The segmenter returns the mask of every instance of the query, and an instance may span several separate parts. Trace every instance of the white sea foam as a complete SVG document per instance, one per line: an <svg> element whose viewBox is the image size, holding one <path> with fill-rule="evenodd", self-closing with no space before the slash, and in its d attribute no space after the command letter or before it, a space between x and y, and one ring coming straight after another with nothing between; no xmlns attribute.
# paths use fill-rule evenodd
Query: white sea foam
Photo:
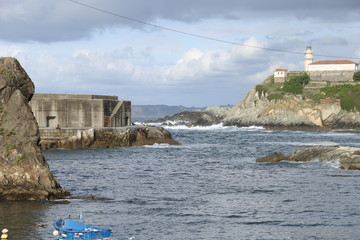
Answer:
<svg viewBox="0 0 360 240"><path fill-rule="evenodd" d="M239 129L247 131L252 131L265 130L265 128L261 126L251 126L249 127L242 127Z"/></svg>
<svg viewBox="0 0 360 240"><path fill-rule="evenodd" d="M335 159L337 160L327 161L325 162L326 164L327 165L334 168L340 168L341 164L339 159Z"/></svg>
<svg viewBox="0 0 360 240"><path fill-rule="evenodd" d="M225 129L229 130L234 129L239 129L239 128L231 126L223 126L223 124L221 123L219 124L217 124L209 126L195 126L191 127L183 125L164 126L163 127L167 129L184 130L198 130L205 131L210 130L208 131L215 130L221 130Z"/></svg>
<svg viewBox="0 0 360 240"><path fill-rule="evenodd" d="M166 144L160 144L156 143L152 145L144 145L144 147L149 148L167 148L171 146L172 145Z"/></svg>

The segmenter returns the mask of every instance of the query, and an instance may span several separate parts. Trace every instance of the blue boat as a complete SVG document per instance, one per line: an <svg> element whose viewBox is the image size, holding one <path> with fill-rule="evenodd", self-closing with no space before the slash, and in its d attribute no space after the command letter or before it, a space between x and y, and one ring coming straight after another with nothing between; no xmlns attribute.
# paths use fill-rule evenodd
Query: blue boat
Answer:
<svg viewBox="0 0 360 240"><path fill-rule="evenodd" d="M54 226L56 230L52 233L56 236L58 240L106 240L110 237L112 230L103 228L101 228L86 224L83 222L73 220L69 219L59 219L54 222Z"/></svg>

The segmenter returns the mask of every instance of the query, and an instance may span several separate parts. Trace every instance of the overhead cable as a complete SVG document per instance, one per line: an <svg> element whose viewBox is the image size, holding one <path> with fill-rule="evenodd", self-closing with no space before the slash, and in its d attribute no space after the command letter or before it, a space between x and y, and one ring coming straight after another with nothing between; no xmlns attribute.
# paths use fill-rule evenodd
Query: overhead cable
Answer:
<svg viewBox="0 0 360 240"><path fill-rule="evenodd" d="M137 19L118 14L113 12L96 7L77 1L73 0L66 0L68 1L87 8L91 9L110 15L124 19L130 21L145 25L160 29L177 33L194 37L227 44L245 47L259 49L269 51L291 54L303 55L305 53L303 52L291 51L279 49L263 47L259 46L251 45L235 42L230 41L217 38L210 37L198 34L187 32L172 28L162 26ZM322 57L331 58L354 59L360 59L360 58L352 57L336 56L317 54L313 55Z"/></svg>

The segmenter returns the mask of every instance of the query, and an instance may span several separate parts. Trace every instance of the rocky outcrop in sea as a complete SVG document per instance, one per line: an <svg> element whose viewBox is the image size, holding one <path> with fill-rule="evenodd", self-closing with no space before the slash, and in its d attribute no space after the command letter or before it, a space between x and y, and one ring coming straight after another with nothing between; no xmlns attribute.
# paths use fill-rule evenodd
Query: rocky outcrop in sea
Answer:
<svg viewBox="0 0 360 240"><path fill-rule="evenodd" d="M269 100L266 93L259 91L254 88L248 92L248 94L237 105L230 109L224 120L224 125L231 125L241 127L246 127L255 125L271 128L302 129L306 128L317 129L356 129L360 128L360 112L349 112L342 109L339 100L327 98L322 99L316 103L310 99L305 98L301 95L286 95L281 99L277 99Z"/></svg>
<svg viewBox="0 0 360 240"><path fill-rule="evenodd" d="M41 152L39 144L40 139L38 125L34 116L28 103L34 94L34 84L16 59L12 58L0 58L0 200L45 200L62 198L70 193L63 189L49 169L47 162Z"/></svg>
<svg viewBox="0 0 360 240"><path fill-rule="evenodd" d="M311 147L297 150L292 154L290 156L286 156L280 153L274 153L257 159L256 162L263 163L271 163L283 161L305 162L310 161L332 161L339 160L340 168L348 170L360 170L360 148L341 146L337 147Z"/></svg>
<svg viewBox="0 0 360 240"><path fill-rule="evenodd" d="M41 142L40 142L42 149L49 149L56 148L69 149L92 148L114 148L138 146L158 144L162 144L179 145L179 143L173 139L170 132L161 127L135 126L130 126L128 127L106 128L74 129L41 129Z"/></svg>
<svg viewBox="0 0 360 240"><path fill-rule="evenodd" d="M172 126L183 125L188 127L205 126L209 126L221 123L226 115L230 108L228 107L213 106L207 108L203 111L185 111L175 114L172 116L168 116L152 121L146 121L145 124L158 123L162 123L163 126Z"/></svg>

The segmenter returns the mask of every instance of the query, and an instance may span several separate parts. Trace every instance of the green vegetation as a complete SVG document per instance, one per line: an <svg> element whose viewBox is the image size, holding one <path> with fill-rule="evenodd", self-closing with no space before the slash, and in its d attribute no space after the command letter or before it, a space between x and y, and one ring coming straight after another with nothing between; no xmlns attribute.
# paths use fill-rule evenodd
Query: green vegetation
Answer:
<svg viewBox="0 0 360 240"><path fill-rule="evenodd" d="M360 71L358 71L354 73L353 80L356 82L360 82Z"/></svg>
<svg viewBox="0 0 360 240"><path fill-rule="evenodd" d="M264 85L256 85L255 89L258 93L260 98L266 94L268 90L267 89Z"/></svg>
<svg viewBox="0 0 360 240"><path fill-rule="evenodd" d="M16 150L16 149L15 145L6 145L5 148L5 153L6 157L9 157L11 153L15 150Z"/></svg>
<svg viewBox="0 0 360 240"><path fill-rule="evenodd" d="M9 130L6 134L6 136L16 135L15 134L15 132L13 130Z"/></svg>
<svg viewBox="0 0 360 240"><path fill-rule="evenodd" d="M274 101L282 100L284 98L284 94L282 93L271 93L273 94L269 94L267 97L267 98L269 101L276 100Z"/></svg>
<svg viewBox="0 0 360 240"><path fill-rule="evenodd" d="M301 94L303 91L304 87L310 80L309 76L306 73L304 74L290 77L290 79L284 83L274 83L273 79L261 85L257 85L255 88L259 95L259 97L266 96L269 101L276 100L274 101L282 100L286 94Z"/></svg>
<svg viewBox="0 0 360 240"><path fill-rule="evenodd" d="M348 84L333 86L328 86L320 90L320 92L309 94L311 93L303 94L304 86L310 82L309 76L305 72L305 74L295 76L291 76L289 80L284 83L276 83L271 79L265 83L261 85L257 85L255 89L258 93L260 98L266 96L269 101L275 101L282 100L287 95L301 95L304 100L307 99L311 101L315 104L319 103L323 99L329 98L334 100L339 98L341 107L344 110L354 112L360 112L360 84L354 85ZM354 74L354 81L360 82L360 71Z"/></svg>
<svg viewBox="0 0 360 240"><path fill-rule="evenodd" d="M16 157L14 161L17 163L15 164L19 164L25 160L25 156L21 154L17 156Z"/></svg>
<svg viewBox="0 0 360 240"><path fill-rule="evenodd" d="M355 85L345 84L347 85L329 86L325 87L320 91L324 93L324 97L336 98L340 99L341 108L347 111L351 111L355 112L360 111L360 85Z"/></svg>
<svg viewBox="0 0 360 240"><path fill-rule="evenodd" d="M304 85L308 84L310 80L309 76L305 73L306 74L296 76L292 76L289 80L284 83L283 91L284 93L297 94L302 94L304 89Z"/></svg>
<svg viewBox="0 0 360 240"><path fill-rule="evenodd" d="M14 81L16 78L13 73L9 70L6 70L6 74L7 78L11 80L12 81Z"/></svg>

